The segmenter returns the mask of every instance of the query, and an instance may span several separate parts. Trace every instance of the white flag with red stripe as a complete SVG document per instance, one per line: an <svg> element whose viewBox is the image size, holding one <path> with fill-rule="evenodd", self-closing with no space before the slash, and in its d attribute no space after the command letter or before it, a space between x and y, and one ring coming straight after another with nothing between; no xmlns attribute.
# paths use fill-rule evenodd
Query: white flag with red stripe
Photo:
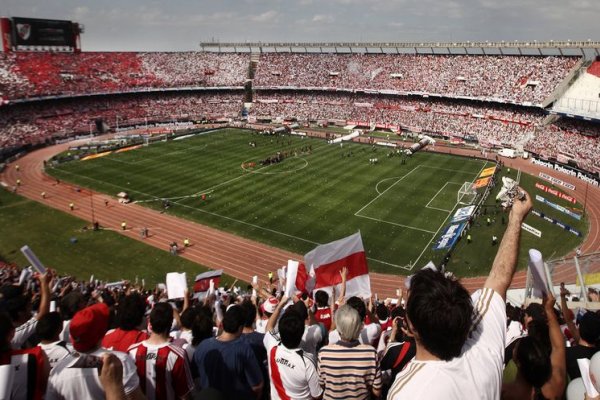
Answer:
<svg viewBox="0 0 600 400"><path fill-rule="evenodd" d="M336 286L336 293L339 294L341 289L341 277L340 272L343 267L347 267L346 297L357 296L363 298L367 298L371 296L371 292L370 281L368 273L368 266L360 232L358 232L345 238L326 244L317 247L305 255L305 264L311 275L315 277L314 291L323 290L331 294L333 286Z"/></svg>

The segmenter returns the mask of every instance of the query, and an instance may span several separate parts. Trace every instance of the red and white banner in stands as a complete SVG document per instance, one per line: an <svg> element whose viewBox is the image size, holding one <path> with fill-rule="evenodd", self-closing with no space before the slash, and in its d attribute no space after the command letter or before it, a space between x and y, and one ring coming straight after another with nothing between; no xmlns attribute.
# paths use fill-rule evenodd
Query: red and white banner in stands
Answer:
<svg viewBox="0 0 600 400"><path fill-rule="evenodd" d="M219 287L220 278L224 270L217 270L215 271L208 271L200 274L196 276L194 285L193 289L195 293L200 292L207 292L210 287L210 281L213 280L213 287Z"/></svg>
<svg viewBox="0 0 600 400"><path fill-rule="evenodd" d="M308 274L305 267L304 263L292 260L288 260L287 268L285 266L282 275L285 274L286 279L285 294L290 297L293 295L300 293L309 293L314 285L314 282ZM278 269L278 277L280 273Z"/></svg>
<svg viewBox="0 0 600 400"><path fill-rule="evenodd" d="M536 182L535 185L536 188L560 198L572 203L576 205L577 201L574 197L563 193L555 189L546 186L540 183Z"/></svg>
<svg viewBox="0 0 600 400"><path fill-rule="evenodd" d="M358 296L362 298L366 298L371 296L370 280L368 273L368 266L360 232L351 235L351 236L326 244L317 247L305 255L305 264L315 279L314 290L322 290L327 291L331 296L332 288L336 285L336 293L339 294L341 289L341 277L340 272L344 266L348 268L346 287L346 297Z"/></svg>

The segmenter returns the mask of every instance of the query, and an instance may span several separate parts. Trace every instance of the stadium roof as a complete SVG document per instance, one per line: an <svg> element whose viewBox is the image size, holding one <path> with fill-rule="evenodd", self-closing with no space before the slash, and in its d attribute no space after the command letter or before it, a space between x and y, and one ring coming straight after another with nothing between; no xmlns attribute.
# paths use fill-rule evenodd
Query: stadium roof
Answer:
<svg viewBox="0 0 600 400"><path fill-rule="evenodd" d="M286 48L291 50L296 49L335 49L339 48L360 49L399 49L444 49L497 49L502 53L502 49L536 49L540 51L544 49L556 49L561 52L566 49L572 49L576 50L591 49L595 50L597 54L600 47L600 41L593 41L589 39L585 41L536 41L484 41L448 42L215 42L201 42L200 46L203 50L216 49L248 49L257 48L261 50L268 49Z"/></svg>

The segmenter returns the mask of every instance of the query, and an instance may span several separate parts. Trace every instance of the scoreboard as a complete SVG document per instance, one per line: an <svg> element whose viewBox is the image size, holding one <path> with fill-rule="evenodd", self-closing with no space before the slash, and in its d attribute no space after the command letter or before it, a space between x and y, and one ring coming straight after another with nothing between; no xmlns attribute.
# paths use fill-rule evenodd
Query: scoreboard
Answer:
<svg viewBox="0 0 600 400"><path fill-rule="evenodd" d="M15 17L10 18L2 17L0 21L0 29L2 33L3 48L5 52L12 51L52 51L75 52L80 51L80 34L83 31L82 26L74 22L65 20L55 20Z"/></svg>

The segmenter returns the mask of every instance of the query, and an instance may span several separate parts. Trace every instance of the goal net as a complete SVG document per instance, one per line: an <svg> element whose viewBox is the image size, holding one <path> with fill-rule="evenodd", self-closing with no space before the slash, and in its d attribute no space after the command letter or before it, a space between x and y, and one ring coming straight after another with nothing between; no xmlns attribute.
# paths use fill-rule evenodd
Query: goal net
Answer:
<svg viewBox="0 0 600 400"><path fill-rule="evenodd" d="M473 187L473 182L465 182L458 191L457 196L457 203L460 204L470 205L474 202L477 195L476 191Z"/></svg>

